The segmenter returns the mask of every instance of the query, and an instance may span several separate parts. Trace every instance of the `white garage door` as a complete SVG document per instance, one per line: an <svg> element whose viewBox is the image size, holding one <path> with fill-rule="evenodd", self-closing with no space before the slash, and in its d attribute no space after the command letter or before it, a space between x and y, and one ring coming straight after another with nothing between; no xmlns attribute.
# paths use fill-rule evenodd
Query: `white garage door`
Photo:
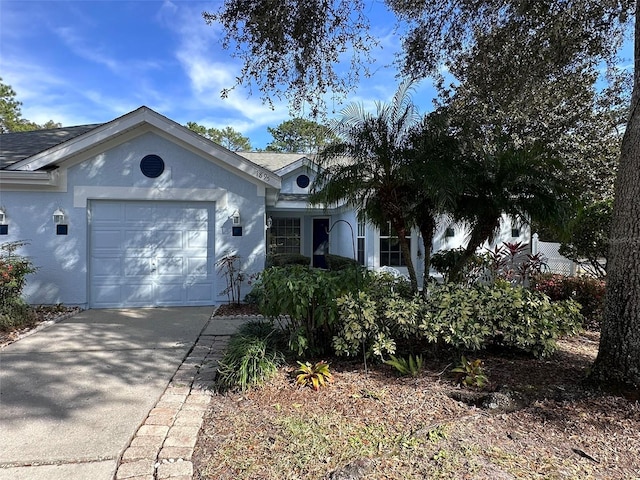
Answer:
<svg viewBox="0 0 640 480"><path fill-rule="evenodd" d="M214 289L213 240L215 207L213 203L196 202L116 201L92 201L90 207L89 225L90 273L90 305L94 308L200 305L210 305L214 303Z"/></svg>

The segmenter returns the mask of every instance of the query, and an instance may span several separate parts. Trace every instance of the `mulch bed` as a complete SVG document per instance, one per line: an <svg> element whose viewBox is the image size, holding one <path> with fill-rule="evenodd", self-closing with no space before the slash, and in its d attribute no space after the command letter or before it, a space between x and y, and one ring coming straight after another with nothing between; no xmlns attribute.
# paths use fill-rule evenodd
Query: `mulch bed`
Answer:
<svg viewBox="0 0 640 480"><path fill-rule="evenodd" d="M420 479L425 478L492 479L549 478L640 479L640 402L594 390L582 381L597 352L598 332L587 332L582 335L559 341L560 349L552 358L539 360L526 356L496 352L481 352L490 382L488 387L480 391L458 387L448 372L449 360L431 359L417 378L398 377L390 367L378 364L365 369L360 361L333 360L331 366L335 381L319 392L294 386L294 366L282 368L274 379L261 388L243 393L215 394L201 431L194 458L197 479Z"/></svg>

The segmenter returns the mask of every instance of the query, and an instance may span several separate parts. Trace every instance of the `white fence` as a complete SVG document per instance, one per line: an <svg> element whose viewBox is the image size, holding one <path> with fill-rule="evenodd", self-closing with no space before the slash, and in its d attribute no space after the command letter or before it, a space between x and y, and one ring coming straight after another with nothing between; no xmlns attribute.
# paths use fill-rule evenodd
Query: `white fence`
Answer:
<svg viewBox="0 0 640 480"><path fill-rule="evenodd" d="M559 251L560 243L545 242L539 241L539 237L537 233L532 235L531 247L531 251L533 255L540 253L546 258L547 267L542 271L572 276L576 275L577 267L576 263L569 259L560 255Z"/></svg>

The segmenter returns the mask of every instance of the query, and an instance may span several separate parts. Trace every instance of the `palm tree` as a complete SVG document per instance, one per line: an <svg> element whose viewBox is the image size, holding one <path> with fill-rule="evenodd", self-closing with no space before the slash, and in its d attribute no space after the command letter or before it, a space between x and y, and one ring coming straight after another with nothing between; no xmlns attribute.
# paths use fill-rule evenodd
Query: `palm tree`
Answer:
<svg viewBox="0 0 640 480"><path fill-rule="evenodd" d="M506 214L513 221L525 224L533 220L540 220L544 222L560 222L570 209L571 197L563 180L561 162L538 145L527 147L516 147L511 144L499 144L493 152L467 157L460 178L464 189L458 198L454 214L455 219L469 225L468 243L458 264L454 268L450 278L457 280L464 265L485 241L492 242L500 229L502 215Z"/></svg>
<svg viewBox="0 0 640 480"><path fill-rule="evenodd" d="M331 126L338 139L319 154L319 161L323 169L314 182L309 202L326 206L344 202L357 209L360 217L370 221L379 228L384 228L389 221L398 238L403 259L407 267L412 287L416 292L418 288L416 272L411 256L408 238L412 225L410 209L415 197L408 187L407 165L410 160L410 136L412 129L421 119L410 97L413 82L405 82L400 85L390 104L376 103L376 113L367 112L362 104L352 104L343 110L341 118Z"/></svg>
<svg viewBox="0 0 640 480"><path fill-rule="evenodd" d="M460 171L463 157L460 143L451 128L445 111L441 109L426 115L420 124L414 128L411 138L411 160L406 166L408 171L406 176L412 185L408 189L416 194L410 212L410 217L420 232L423 241L424 257L424 273L428 276L433 240L439 222L450 215L454 210L461 186L460 179ZM422 293L426 294L427 286L425 281Z"/></svg>

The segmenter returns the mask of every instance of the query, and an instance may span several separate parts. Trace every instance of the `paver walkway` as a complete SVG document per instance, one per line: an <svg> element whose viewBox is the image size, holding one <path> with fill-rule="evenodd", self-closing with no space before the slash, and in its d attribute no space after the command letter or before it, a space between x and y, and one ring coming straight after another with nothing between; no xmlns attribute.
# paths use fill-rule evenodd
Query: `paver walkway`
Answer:
<svg viewBox="0 0 640 480"><path fill-rule="evenodd" d="M211 321L212 307L112 310L87 310L0 350L0 480L44 479L51 480L111 480L115 478L190 478L190 454L186 449L192 450L202 416L210 399L205 389L215 370L215 360L220 354L226 338L241 321L223 319ZM154 467L143 472L134 469L144 464ZM139 458L144 450L146 458Z"/></svg>
<svg viewBox="0 0 640 480"><path fill-rule="evenodd" d="M246 318L216 317L209 324L186 359L176 372L159 401L150 413L123 454L116 476L116 480L191 480L193 475L193 465L191 461L200 428L211 398L210 388L214 379L218 365L231 335Z"/></svg>

